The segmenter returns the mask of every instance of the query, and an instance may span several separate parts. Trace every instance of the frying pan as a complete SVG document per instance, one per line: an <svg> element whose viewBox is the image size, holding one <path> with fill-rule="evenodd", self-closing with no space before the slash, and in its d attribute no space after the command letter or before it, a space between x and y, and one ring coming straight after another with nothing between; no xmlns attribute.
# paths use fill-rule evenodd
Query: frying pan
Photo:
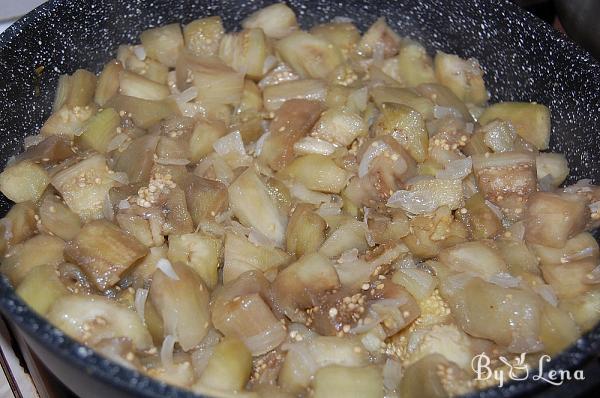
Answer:
<svg viewBox="0 0 600 398"><path fill-rule="evenodd" d="M571 167L570 182L586 177L600 179L600 66L592 57L538 20L506 0L427 0L330 2L326 0L290 0L289 4L297 13L300 23L305 27L339 16L351 17L363 31L379 16L385 16L389 24L401 34L416 38L432 51L437 49L467 57L476 57L486 70L485 78L493 101L506 100L536 101L550 106L553 118L552 149L566 154ZM0 154L3 165L10 156L19 152L25 135L35 134L49 114L58 76L81 67L98 72L105 61L114 55L118 44L136 41L139 33L146 28L177 21L187 22L205 15L221 15L227 29L235 29L243 17L273 1L115 0L57 0L43 5L13 25L0 38ZM67 337L23 304L5 278L0 278L0 311L21 332L32 349L57 377L81 397L193 397L191 393L169 386L111 362ZM593 372L599 350L600 330L598 326L547 365L544 370L584 368L586 372ZM474 394L484 397L532 396L536 394L574 396L584 383L571 383L550 391L542 381L528 380ZM2 197L0 209L4 215L11 204ZM588 374L586 380L599 379L599 374Z"/></svg>

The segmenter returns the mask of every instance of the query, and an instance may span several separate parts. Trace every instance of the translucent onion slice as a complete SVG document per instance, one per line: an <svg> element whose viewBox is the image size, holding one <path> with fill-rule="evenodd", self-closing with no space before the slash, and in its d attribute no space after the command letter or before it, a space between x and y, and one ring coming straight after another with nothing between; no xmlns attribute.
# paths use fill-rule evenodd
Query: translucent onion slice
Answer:
<svg viewBox="0 0 600 398"><path fill-rule="evenodd" d="M173 268L171 263L168 259L164 258L161 258L157 263L157 268L161 270L165 275L174 280L180 280L179 276L177 274Z"/></svg>

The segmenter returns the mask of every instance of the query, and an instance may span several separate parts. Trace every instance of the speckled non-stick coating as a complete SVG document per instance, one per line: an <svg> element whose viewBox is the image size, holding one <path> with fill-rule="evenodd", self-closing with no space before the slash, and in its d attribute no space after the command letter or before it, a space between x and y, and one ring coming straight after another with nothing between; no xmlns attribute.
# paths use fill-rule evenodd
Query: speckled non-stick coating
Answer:
<svg viewBox="0 0 600 398"><path fill-rule="evenodd" d="M504 0L464 0L362 1L342 2L293 0L289 2L304 28L337 16L351 17L363 31L379 16L386 16L388 23L400 33L421 41L432 52L440 50L478 59L486 72L486 81L493 101L506 100L536 101L550 106L553 120L552 149L567 154L571 167L571 181L585 177L599 178L600 164L600 66L586 53L541 22ZM55 85L59 75L83 67L98 72L105 61L115 54L118 44L135 42L139 33L146 28L176 21L187 22L204 15L221 15L228 29L237 29L240 19L271 1L192 1L96 0L66 1L50 2L23 18L0 37L0 152L3 165L10 156L19 152L23 137L35 133L50 112ZM151 379L106 360L68 338L32 312L16 297L6 280L0 282L0 310L28 334L85 373L138 395L157 397L187 397L191 394ZM551 363L546 369L563 369L581 366L598 348L600 333L597 327ZM485 391L480 396L495 397L524 394L545 386L532 380ZM0 209L4 214L10 204L2 199ZM41 65L45 71L38 78L33 70Z"/></svg>

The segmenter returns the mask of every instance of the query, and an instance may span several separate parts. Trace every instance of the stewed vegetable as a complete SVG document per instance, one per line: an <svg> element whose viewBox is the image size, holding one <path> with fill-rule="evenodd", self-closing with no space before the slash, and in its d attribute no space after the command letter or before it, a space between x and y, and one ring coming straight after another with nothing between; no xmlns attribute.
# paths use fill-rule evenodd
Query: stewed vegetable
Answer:
<svg viewBox="0 0 600 398"><path fill-rule="evenodd" d="M67 334L121 364L180 387L213 396L409 398L454 396L492 384L475 380L470 367L472 356L485 351L497 367L500 358L525 353L533 365L543 353L557 354L600 320L600 249L590 231L600 224L600 188L586 180L564 187L569 170L565 156L549 152L551 112L544 104L514 102L490 103L482 64L439 51L434 55L416 41L401 36L381 17L362 35L352 22L341 17L302 31L291 8L276 3L245 18L238 32L226 32L219 16L202 17L184 26L175 23L143 31L138 43L122 45L98 74L81 69L59 78L52 112L38 134L25 138L25 150L10 161L0 176L0 191L15 204L0 222L1 270L24 301Z"/></svg>

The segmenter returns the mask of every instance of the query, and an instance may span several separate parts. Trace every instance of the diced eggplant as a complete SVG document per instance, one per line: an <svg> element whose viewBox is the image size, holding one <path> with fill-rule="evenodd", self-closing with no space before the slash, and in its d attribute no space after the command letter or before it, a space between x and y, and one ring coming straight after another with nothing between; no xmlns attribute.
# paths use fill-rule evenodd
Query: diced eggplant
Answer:
<svg viewBox="0 0 600 398"><path fill-rule="evenodd" d="M10 248L5 255L0 267L1 272L8 277L13 286L18 286L28 273L33 269L42 265L48 265L57 266L64 261L63 252L66 243L60 238L44 234L40 234Z"/></svg>
<svg viewBox="0 0 600 398"><path fill-rule="evenodd" d="M314 305L315 301L319 295L339 287L339 279L334 267L328 259L322 255L317 253L313 253L304 256L297 261L286 268L279 273L272 285L272 291L276 305L290 318L294 317L296 310L309 308Z"/></svg>
<svg viewBox="0 0 600 398"><path fill-rule="evenodd" d="M158 136L151 135L147 135L134 139L123 152L119 152L116 156L116 161L114 167L114 171L125 172L127 175L130 183L139 184L143 184L149 181L154 161L154 157L159 138Z"/></svg>
<svg viewBox="0 0 600 398"><path fill-rule="evenodd" d="M207 179L193 175L187 175L184 187L186 199L190 214L196 226L203 221L213 218L227 209L228 203L228 191L225 185L217 181Z"/></svg>
<svg viewBox="0 0 600 398"><path fill-rule="evenodd" d="M496 214L485 202L484 198L480 193L476 193L465 201L464 213L462 209L456 212L456 216L463 221L467 227L473 239L487 239L494 238L502 229L502 225L501 221Z"/></svg>
<svg viewBox="0 0 600 398"><path fill-rule="evenodd" d="M127 234L113 224L105 220L98 220L87 223L73 241L69 242L65 250L65 256L80 266L98 289L103 291L115 285L120 279L124 272L138 260L147 254L149 249L132 236Z"/></svg>
<svg viewBox="0 0 600 398"><path fill-rule="evenodd" d="M37 229L36 210L34 205L30 202L24 202L13 205L6 215L2 220L2 224L5 228L4 235L0 237L4 244L9 246L18 244L33 236Z"/></svg>
<svg viewBox="0 0 600 398"><path fill-rule="evenodd" d="M276 112L275 117L271 123L270 128L270 134L265 140L259 158L275 170L280 170L290 163L293 159L294 154L293 147L295 143L303 137L306 136L318 119L322 110L321 104L315 101L299 100L289 100Z"/></svg>
<svg viewBox="0 0 600 398"><path fill-rule="evenodd" d="M232 232L228 232L225 237L224 250L223 282L227 283L234 280L244 273L249 271L256 270L260 271L268 275L272 275L271 280L273 279L279 267L286 265L291 261L291 256L282 250L274 247L262 246L255 245L245 237Z"/></svg>
<svg viewBox="0 0 600 398"><path fill-rule="evenodd" d="M184 26L183 33L186 47L194 56L214 56L218 54L220 42L225 32L220 16L211 16L209 17L197 19Z"/></svg>
<svg viewBox="0 0 600 398"><path fill-rule="evenodd" d="M224 35L220 43L219 56L224 62L238 72L244 72L250 78L258 80L263 77L265 60L269 54L269 48L267 40L263 31L255 28L253 29L245 29L237 33L231 33Z"/></svg>
<svg viewBox="0 0 600 398"><path fill-rule="evenodd" d="M236 71L228 66L219 59L215 57L209 58L197 58L190 65L190 71L194 84L198 91L198 95L196 100L202 104L213 104L236 105L240 102L244 85L244 74Z"/></svg>
<svg viewBox="0 0 600 398"><path fill-rule="evenodd" d="M143 129L148 128L167 118L180 113L174 101L167 99L155 101L121 95L120 94L113 97L106 103L106 107L110 107L131 117L135 125Z"/></svg>
<svg viewBox="0 0 600 398"><path fill-rule="evenodd" d="M68 108L83 107L90 104L94 96L96 84L96 76L92 73L83 69L77 69L69 78L69 91L64 103Z"/></svg>
<svg viewBox="0 0 600 398"><path fill-rule="evenodd" d="M329 109L322 113L321 116L311 132L312 136L331 142L337 145L346 146L350 145L357 137L366 135L368 128L367 124L359 114L342 109Z"/></svg>
<svg viewBox="0 0 600 398"><path fill-rule="evenodd" d="M175 64L179 53L184 46L184 41L179 22L159 27L146 30L140 34L140 40L148 57L152 58L171 68L175 67Z"/></svg>
<svg viewBox="0 0 600 398"><path fill-rule="evenodd" d="M268 37L275 39L280 39L290 34L298 28L296 17L293 10L283 3L275 3L259 10L253 13L241 22L244 28L259 28L263 30Z"/></svg>
<svg viewBox="0 0 600 398"><path fill-rule="evenodd" d="M119 76L123 69L122 64L116 60L112 60L105 64L104 68L98 77L94 100L99 106L103 106L113 97L118 93L119 87Z"/></svg>
<svg viewBox="0 0 600 398"><path fill-rule="evenodd" d="M368 57L374 56L376 53L381 52L383 57L386 58L396 55L400 47L401 41L400 36L389 27L384 17L380 17L373 23L361 39L358 45L358 50L359 54Z"/></svg>
<svg viewBox="0 0 600 398"><path fill-rule="evenodd" d="M508 272L507 266L497 249L484 242L473 241L459 244L441 251L439 257L441 262L457 272L468 272L482 277L483 279L488 280L495 275Z"/></svg>
<svg viewBox="0 0 600 398"><path fill-rule="evenodd" d="M232 338L227 338L216 345L205 369L195 386L198 392L204 392L204 387L213 388L218 395L224 392L234 393L242 390L248 381L250 377L252 369L252 358L251 354L242 341Z"/></svg>
<svg viewBox="0 0 600 398"><path fill-rule="evenodd" d="M315 398L324 398L328 397L335 398L384 398L383 377L381 371L375 367L353 368L333 365L319 369L316 373L313 381L314 395Z"/></svg>
<svg viewBox="0 0 600 398"><path fill-rule="evenodd" d="M366 236L365 225L354 218L349 217L349 218L341 223L336 229L331 232L319 250L321 254L331 258L337 257L346 251L355 248L360 252L365 251L368 247Z"/></svg>
<svg viewBox="0 0 600 398"><path fill-rule="evenodd" d="M394 103L385 103L381 105L382 112L375 122L374 129L376 135L390 135L400 143L410 154L417 162L423 162L427 155L428 141L428 135L423 118L420 113L407 106Z"/></svg>
<svg viewBox="0 0 600 398"><path fill-rule="evenodd" d="M562 154L554 153L539 153L536 159L536 163L537 177L541 187L542 185L542 181L545 181L545 190L552 190L558 188L565 180L569 174L570 171L566 157Z"/></svg>
<svg viewBox="0 0 600 398"><path fill-rule="evenodd" d="M480 105L485 103L488 99L489 95L485 86L482 69L476 59L472 58L466 60L462 59L456 55L448 54L438 51L434 60L436 76L439 82L453 91L455 95L463 101Z"/></svg>
<svg viewBox="0 0 600 398"><path fill-rule="evenodd" d="M68 294L68 291L59 278L56 265L45 264L31 269L16 289L17 294L32 308L41 315L46 314L50 307L59 297Z"/></svg>
<svg viewBox="0 0 600 398"><path fill-rule="evenodd" d="M590 283L592 280L592 272L598 263L592 259L584 259L577 261L572 261L567 263L555 264L543 264L540 266L544 279L553 289L559 299L568 298L572 298L580 296L593 289L595 287Z"/></svg>
<svg viewBox="0 0 600 398"><path fill-rule="evenodd" d="M540 338L544 346L544 351L550 355L554 355L559 353L568 347L578 339L581 333L578 326L567 311L560 309L545 302L542 312L540 334Z"/></svg>
<svg viewBox="0 0 600 398"><path fill-rule="evenodd" d="M327 226L325 220L312 210L311 206L307 204L298 204L291 215L286 232L286 243L287 251L294 254L298 257L317 251L325 239L325 233Z"/></svg>
<svg viewBox="0 0 600 398"><path fill-rule="evenodd" d="M182 235L171 235L169 238L169 244L168 257L171 262L185 264L195 271L202 279L207 287L212 290L216 286L218 278L217 273L222 252L222 241L216 238L204 235L200 233L191 233Z"/></svg>
<svg viewBox="0 0 600 398"><path fill-rule="evenodd" d="M600 319L600 289L593 289L583 294L573 298L560 300L559 307L569 312L579 327L582 332L588 331L594 327Z"/></svg>
<svg viewBox="0 0 600 398"><path fill-rule="evenodd" d="M343 57L339 48L335 47L327 41L304 31L297 31L278 41L275 45L276 51L283 60L296 72L302 77L321 79L325 78L343 61Z"/></svg>
<svg viewBox="0 0 600 398"><path fill-rule="evenodd" d="M531 143L540 150L548 149L550 136L550 112L547 106L535 103L513 102L501 102L493 105L485 109L479 118L479 123L486 124L496 119L508 121L512 124L518 135Z"/></svg>
<svg viewBox="0 0 600 398"><path fill-rule="evenodd" d="M170 94L169 88L165 84L161 84L147 78L138 74L126 71L122 71L119 75L119 93L126 96L138 98L146 100L157 101L167 98Z"/></svg>
<svg viewBox="0 0 600 398"><path fill-rule="evenodd" d="M23 160L5 169L0 175L0 190L6 197L14 202L18 203L30 201L37 202L50 182L50 178L47 171L40 165L28 160Z"/></svg>
<svg viewBox="0 0 600 398"><path fill-rule="evenodd" d="M589 212L585 199L576 194L560 193L536 192L529 199L525 216L525 238L528 243L533 243L560 249L566 244L567 240L582 232L584 229L588 218Z"/></svg>
<svg viewBox="0 0 600 398"><path fill-rule="evenodd" d="M282 170L278 174L281 178L299 182L309 189L327 193L340 193L347 183L349 177L347 172L341 168L330 158L324 155L310 154L295 159Z"/></svg>
<svg viewBox="0 0 600 398"><path fill-rule="evenodd" d="M149 298L162 318L166 335L172 335L184 351L188 351L198 345L207 334L210 326L209 292L202 280L192 269L184 265L175 263L171 265L172 273L167 274L160 268L155 271L149 293Z"/></svg>
<svg viewBox="0 0 600 398"><path fill-rule="evenodd" d="M416 89L419 94L431 100L435 104L442 107L452 108L460 113L465 121L469 122L473 120L469 110L462 100L455 95L451 90L441 84L433 83L425 83L418 86Z"/></svg>
<svg viewBox="0 0 600 398"><path fill-rule="evenodd" d="M59 135L53 135L44 139L37 144L29 147L22 153L16 157L16 161L27 160L35 162L43 162L58 163L74 155L73 149L70 141Z"/></svg>
<svg viewBox="0 0 600 398"><path fill-rule="evenodd" d="M227 129L225 125L222 121L218 121L205 119L200 119L196 124L189 140L187 149L189 154L189 159L193 162L197 162L207 155L213 152L213 144L220 138L226 135Z"/></svg>
<svg viewBox="0 0 600 398"><path fill-rule="evenodd" d="M472 156L474 174L477 179L478 188L484 198L500 208L505 216L512 221L518 221L524 217L526 203L529 197L537 188L535 164L535 158L532 154L523 152L506 152L501 153L478 155Z"/></svg>
<svg viewBox="0 0 600 398"><path fill-rule="evenodd" d="M311 28L310 33L313 35L326 40L341 50L343 56L347 58L352 53L353 53L361 37L359 31L354 24L347 22L331 22L329 23L321 24Z"/></svg>
<svg viewBox="0 0 600 398"><path fill-rule="evenodd" d="M107 152L107 148L110 141L117 134L117 128L121 125L121 120L118 112L111 108L106 108L99 112L88 121L82 129L82 133L77 140L86 148L90 148L104 154Z"/></svg>
<svg viewBox="0 0 600 398"><path fill-rule="evenodd" d="M47 194L43 198L39 208L39 215L42 227L49 232L65 240L71 240L79 233L81 226L81 221L78 215L72 211L61 201L52 194Z"/></svg>
<svg viewBox="0 0 600 398"><path fill-rule="evenodd" d="M51 307L47 316L49 321L72 337L84 343L94 345L105 339L120 337L125 337L131 340L136 350L147 350L153 347L152 339L139 317L135 312L104 297L100 296L66 295L58 299Z"/></svg>
<svg viewBox="0 0 600 398"><path fill-rule="evenodd" d="M103 205L110 189L118 184L112 177L106 164L106 160L103 155L97 154L81 161L59 172L52 177L51 183L61 195L66 204L74 212L78 214L83 221L98 219L103 217Z"/></svg>
<svg viewBox="0 0 600 398"><path fill-rule="evenodd" d="M231 184L228 191L229 195L230 208L241 223L249 227L254 227L265 236L278 244L282 243L285 237L285 227L287 223L287 219L281 215L276 206L269 196L265 185L252 169L248 169Z"/></svg>
<svg viewBox="0 0 600 398"><path fill-rule="evenodd" d="M276 111L281 108L284 103L295 99L300 100L324 102L327 95L327 88L322 80L310 79L304 79L300 80L294 80L285 82L275 85L270 85L263 90L263 98L264 108L268 111Z"/></svg>
<svg viewBox="0 0 600 398"><path fill-rule="evenodd" d="M567 240L565 244L562 248L556 248L534 244L529 244L542 264L564 264L572 261L587 260L594 262L600 260L600 253L598 243L592 234L586 232L582 232Z"/></svg>
<svg viewBox="0 0 600 398"><path fill-rule="evenodd" d="M378 86L370 90L370 92L376 105L384 112L383 105L389 103L403 105L413 109L419 113L421 117L427 120L433 119L434 113L433 114L434 105L433 101L426 97L421 96L417 94L412 90L403 88L384 86Z"/></svg>
<svg viewBox="0 0 600 398"><path fill-rule="evenodd" d="M423 46L416 42L411 42L405 44L401 47L397 56L397 72L402 81L408 86L417 86L421 84L435 83L436 79L433 67L433 61Z"/></svg>

